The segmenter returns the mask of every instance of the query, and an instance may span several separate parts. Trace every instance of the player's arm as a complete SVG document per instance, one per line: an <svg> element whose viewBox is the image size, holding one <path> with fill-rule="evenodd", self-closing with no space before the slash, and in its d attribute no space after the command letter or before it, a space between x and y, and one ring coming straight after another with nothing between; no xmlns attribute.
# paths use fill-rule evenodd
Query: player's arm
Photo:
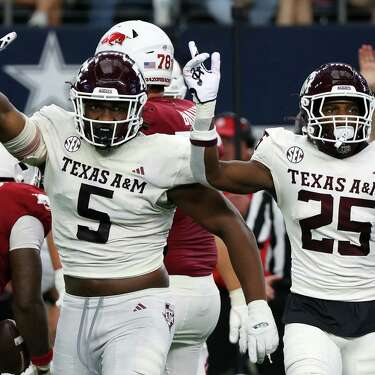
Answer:
<svg viewBox="0 0 375 375"><path fill-rule="evenodd" d="M264 278L258 248L254 237L239 213L230 202L216 191L197 184L180 186L168 191L168 197L181 209L188 215L210 232L221 238L227 247L231 262L244 290L245 295L248 302L259 299L266 299L265 292Z"/></svg>
<svg viewBox="0 0 375 375"><path fill-rule="evenodd" d="M240 348L244 350L247 346L251 362L262 362L266 354L272 353L278 347L278 335L276 325L271 311L266 301L264 277L257 245L254 237L241 216L231 203L215 190L206 188L200 185L184 185L168 191L168 197L182 210L210 232L220 237L227 247L232 265L239 279L247 301L247 319L250 324L241 325L240 334Z"/></svg>
<svg viewBox="0 0 375 375"><path fill-rule="evenodd" d="M196 145L192 144L192 150L191 165L195 178L201 183L210 185L220 190L236 193L245 193L255 192L259 190L273 190L274 188L272 176L268 168L259 162L254 160L246 161L219 161L217 154L217 146L202 147L202 145Z"/></svg>
<svg viewBox="0 0 375 375"><path fill-rule="evenodd" d="M233 269L229 256L228 251L223 241L219 237L215 236L215 240L217 251L217 263L216 267L220 275L223 280L226 287L229 292L233 291L241 287L240 283Z"/></svg>
<svg viewBox="0 0 375 375"><path fill-rule="evenodd" d="M47 367L52 358L52 353L49 341L47 317L41 293L41 281L42 269L39 251L44 239L44 231L43 226L39 220L34 217L26 216L19 219L14 226L10 238L10 255L11 277L14 297L13 302L13 308L17 325L29 349L32 361L36 366Z"/></svg>
<svg viewBox="0 0 375 375"><path fill-rule="evenodd" d="M22 113L18 111L4 94L0 92L0 142L4 143L18 136L22 131L25 125L25 117Z"/></svg>
<svg viewBox="0 0 375 375"><path fill-rule="evenodd" d="M58 251L52 236L52 231L47 236L47 241L48 249L51 261L54 271L55 287L59 293L59 297L56 303L56 305L60 307L62 303L63 298L65 291L65 284L63 270L61 261L59 256Z"/></svg>
<svg viewBox="0 0 375 375"><path fill-rule="evenodd" d="M0 92L0 142L4 145L8 152L18 159L32 165L40 165L46 161L47 154L47 150L39 128L36 119L33 120L27 117L13 106L5 95Z"/></svg>
<svg viewBox="0 0 375 375"><path fill-rule="evenodd" d="M194 42L189 42L189 47L192 58L185 66L183 70L183 75L196 103L196 119L190 137L192 146L191 165L192 170L197 181L203 184L213 186L221 190L226 191L242 193L254 192L263 189L273 189L273 183L272 177L268 169L260 163L255 161L245 162L237 161L223 162L219 162L217 148L217 134L212 122L215 112L216 101L220 80L220 53L214 52L211 56L211 68L209 71L203 63L210 55L206 53L199 54Z"/></svg>

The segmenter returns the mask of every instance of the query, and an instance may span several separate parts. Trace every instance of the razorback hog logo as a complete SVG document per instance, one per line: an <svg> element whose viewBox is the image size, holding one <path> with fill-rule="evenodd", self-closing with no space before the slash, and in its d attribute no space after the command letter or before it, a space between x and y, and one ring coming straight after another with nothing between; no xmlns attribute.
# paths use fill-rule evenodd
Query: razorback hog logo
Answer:
<svg viewBox="0 0 375 375"><path fill-rule="evenodd" d="M122 45L125 40L126 39L131 37L126 36L126 35L119 32L115 32L107 36L102 40L101 44L108 44L112 46L113 45L117 44Z"/></svg>

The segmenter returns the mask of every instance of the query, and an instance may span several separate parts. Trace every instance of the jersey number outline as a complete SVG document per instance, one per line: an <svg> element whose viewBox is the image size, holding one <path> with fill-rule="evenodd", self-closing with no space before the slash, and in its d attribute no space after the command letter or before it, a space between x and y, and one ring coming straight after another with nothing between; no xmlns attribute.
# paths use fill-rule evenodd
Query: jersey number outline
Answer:
<svg viewBox="0 0 375 375"><path fill-rule="evenodd" d="M112 199L113 197L114 191L86 184L81 184L78 198L77 209L78 214L81 216L92 220L99 221L99 226L97 230L90 230L88 226L78 225L77 233L76 235L78 239L85 241L97 243L107 243L112 222L111 224L109 214L89 208L89 202L92 195L97 195L103 197Z"/></svg>
<svg viewBox="0 0 375 375"><path fill-rule="evenodd" d="M345 197L340 197L339 203L338 220L337 230L347 231L359 233L359 238L360 246L352 244L350 241L338 241L338 254L346 256L365 256L369 254L370 248L369 244L371 233L372 224L369 222L362 222L350 220L351 208L354 207L375 208L375 201L357 198ZM313 200L321 203L321 213L304 219L299 220L301 231L302 248L308 250L326 253L333 253L334 239L326 238L319 240L312 239L312 230L331 224L333 219L333 214L334 200L332 195L308 191L306 190L300 190L298 193L298 200L306 202Z"/></svg>

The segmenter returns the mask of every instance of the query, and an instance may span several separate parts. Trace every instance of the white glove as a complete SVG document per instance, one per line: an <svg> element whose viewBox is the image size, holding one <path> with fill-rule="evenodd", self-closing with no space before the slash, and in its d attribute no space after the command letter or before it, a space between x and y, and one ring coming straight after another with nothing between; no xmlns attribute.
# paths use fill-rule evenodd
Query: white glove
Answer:
<svg viewBox="0 0 375 375"><path fill-rule="evenodd" d="M229 340L233 345L239 341L239 345L241 353L245 353L247 349L247 333L246 329L248 325L248 310L243 292L241 288L239 288L229 292L229 295L231 303L231 308L229 318Z"/></svg>
<svg viewBox="0 0 375 375"><path fill-rule="evenodd" d="M278 333L272 312L265 300L256 300L248 303L248 328L247 332L248 336L248 350L249 358L252 363L262 363L266 355L273 353L277 349L279 341Z"/></svg>
<svg viewBox="0 0 375 375"><path fill-rule="evenodd" d="M62 268L58 268L60 269L55 270L55 275L54 273L55 279L55 286L59 294L59 297L57 301L56 300L56 304L59 308L62 304L63 299L65 292L65 285L63 269Z"/></svg>
<svg viewBox="0 0 375 375"><path fill-rule="evenodd" d="M220 54L217 52L212 53L211 58L211 70L209 70L204 66L203 62L208 59L210 55L207 53L198 54L198 51L194 41L189 41L189 47L192 58L185 66L183 69L183 75L187 85L189 88L195 102L202 104L216 100L220 81Z"/></svg>
<svg viewBox="0 0 375 375"><path fill-rule="evenodd" d="M8 47L8 45L12 43L17 37L17 36L16 32L11 32L4 36L0 39L0 51L1 51Z"/></svg>
<svg viewBox="0 0 375 375"><path fill-rule="evenodd" d="M50 364L49 364L45 366L36 366L32 364L26 369L24 373L20 374L23 375L52 375L50 367Z"/></svg>

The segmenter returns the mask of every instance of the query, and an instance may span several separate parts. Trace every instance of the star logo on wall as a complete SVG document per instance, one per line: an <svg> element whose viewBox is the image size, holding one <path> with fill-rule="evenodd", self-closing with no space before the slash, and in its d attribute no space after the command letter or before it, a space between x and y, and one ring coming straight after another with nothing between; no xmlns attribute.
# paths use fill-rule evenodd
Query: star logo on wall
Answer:
<svg viewBox="0 0 375 375"><path fill-rule="evenodd" d="M71 64L65 64L63 54L55 32L49 32L47 36L45 44L38 65L5 65L3 69L10 76L28 89L29 93L24 112L29 115L46 105L55 104L67 109L71 109L69 98L69 85L64 82L69 81L73 81L77 73L80 66Z"/></svg>

